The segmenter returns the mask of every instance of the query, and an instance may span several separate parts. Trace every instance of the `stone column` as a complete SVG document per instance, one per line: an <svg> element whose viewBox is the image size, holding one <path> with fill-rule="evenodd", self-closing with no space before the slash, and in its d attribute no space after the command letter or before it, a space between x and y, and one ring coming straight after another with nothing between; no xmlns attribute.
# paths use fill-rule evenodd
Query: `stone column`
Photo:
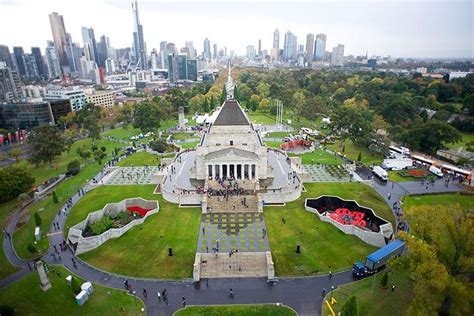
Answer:
<svg viewBox="0 0 474 316"><path fill-rule="evenodd" d="M222 178L223 176L223 169L222 164L219 164L219 177Z"/></svg>

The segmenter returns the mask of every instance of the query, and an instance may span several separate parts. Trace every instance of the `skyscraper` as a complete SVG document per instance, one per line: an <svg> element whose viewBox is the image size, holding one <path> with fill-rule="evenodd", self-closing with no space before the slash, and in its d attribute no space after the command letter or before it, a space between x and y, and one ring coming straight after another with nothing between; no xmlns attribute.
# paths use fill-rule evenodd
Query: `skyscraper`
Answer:
<svg viewBox="0 0 474 316"><path fill-rule="evenodd" d="M273 48L279 49L279 33L278 29L276 29L273 34Z"/></svg>
<svg viewBox="0 0 474 316"><path fill-rule="evenodd" d="M196 58L196 51L193 45L193 42L191 41L186 41L185 44L185 46L188 50L188 57L192 59Z"/></svg>
<svg viewBox="0 0 474 316"><path fill-rule="evenodd" d="M315 60L320 61L324 59L326 50L326 42L327 38L326 34L317 34L316 37L314 51L314 56Z"/></svg>
<svg viewBox="0 0 474 316"><path fill-rule="evenodd" d="M6 65L6 67L8 67L14 70L15 68L14 63L10 54L10 52L8 46L2 45L0 45L0 62L4 62Z"/></svg>
<svg viewBox="0 0 474 316"><path fill-rule="evenodd" d="M134 63L138 65L143 69L148 69L148 65L146 49L146 45L144 39L143 30L143 26L140 24L137 0L135 0L135 3L132 3L132 9L134 16L134 21L133 44L133 59Z"/></svg>
<svg viewBox="0 0 474 316"><path fill-rule="evenodd" d="M261 57L262 57L262 43L260 38L258 41L258 56Z"/></svg>
<svg viewBox="0 0 474 316"><path fill-rule="evenodd" d="M99 60L98 55L97 48L97 44L93 28L82 27L81 31L84 47L84 53L87 59L96 62L97 64Z"/></svg>
<svg viewBox="0 0 474 316"><path fill-rule="evenodd" d="M254 60L256 56L256 51L255 47L256 46L251 45L247 46L246 50L246 54L247 58L251 59L249 60Z"/></svg>
<svg viewBox="0 0 474 316"><path fill-rule="evenodd" d="M59 58L56 51L54 44L52 41L48 41L48 43L47 47L45 51L46 62L48 73L49 78L51 79L59 77L61 75L61 71L60 67Z"/></svg>
<svg viewBox="0 0 474 316"><path fill-rule="evenodd" d="M24 57L24 52L23 47L13 47L13 51L14 61L16 65L16 69L18 70L18 73L21 78L26 78L28 75L26 69L26 67Z"/></svg>
<svg viewBox="0 0 474 316"><path fill-rule="evenodd" d="M217 44L214 44L213 47L213 59L217 59L218 53L218 51Z"/></svg>
<svg viewBox="0 0 474 316"><path fill-rule="evenodd" d="M207 37L204 41L204 47L203 58L206 59L211 59L211 55L210 42L208 38Z"/></svg>
<svg viewBox="0 0 474 316"><path fill-rule="evenodd" d="M332 51L331 58L331 64L337 66L343 66L344 64L344 45L340 44L337 45L339 46L334 47Z"/></svg>
<svg viewBox="0 0 474 316"><path fill-rule="evenodd" d="M296 60L297 54L297 38L292 32L288 31L285 35L284 41L283 58L287 61L292 60Z"/></svg>
<svg viewBox="0 0 474 316"><path fill-rule="evenodd" d="M313 61L314 59L314 43L315 39L314 34L310 34L312 33L308 34L307 33L306 42L306 59L309 61Z"/></svg>
<svg viewBox="0 0 474 316"><path fill-rule="evenodd" d="M31 49L31 53L34 58L36 66L38 72L38 76L41 78L47 78L47 74L46 72L44 60L39 47L32 47Z"/></svg>
<svg viewBox="0 0 474 316"><path fill-rule="evenodd" d="M63 18L62 16L55 12L49 15L54 44L59 60L60 65L65 73L70 73L70 67L68 59L67 50L67 36Z"/></svg>
<svg viewBox="0 0 474 316"><path fill-rule="evenodd" d="M34 55L30 54L26 54L23 56L24 64L26 69L26 73L28 78L35 79L39 78L39 73L37 67L36 61Z"/></svg>
<svg viewBox="0 0 474 316"><path fill-rule="evenodd" d="M21 85L20 80L17 73L10 67L6 66L6 62L0 61L0 102L9 102L18 101L21 97Z"/></svg>
<svg viewBox="0 0 474 316"><path fill-rule="evenodd" d="M97 63L99 67L105 67L105 61L108 57L109 53L109 38L104 35L100 37L100 40L98 44L97 42L97 56L98 58Z"/></svg>

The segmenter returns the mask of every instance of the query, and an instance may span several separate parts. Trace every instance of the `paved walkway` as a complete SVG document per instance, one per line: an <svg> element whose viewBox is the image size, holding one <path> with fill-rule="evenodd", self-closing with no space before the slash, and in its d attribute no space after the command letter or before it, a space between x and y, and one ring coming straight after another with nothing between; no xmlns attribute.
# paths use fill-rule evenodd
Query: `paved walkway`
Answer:
<svg viewBox="0 0 474 316"><path fill-rule="evenodd" d="M326 276L303 278L283 278L277 284L269 283L263 278L212 279L195 284L187 280L177 282L146 279L140 279L128 278L133 290L145 302L148 315L170 315L181 307L181 300L184 296L188 305L225 304L242 304L273 303L280 302L292 307L301 315L313 315L321 313L322 293L324 288L327 292L332 286L336 286L354 281L353 277L350 271L333 274L332 280ZM61 261L57 261L47 253L43 258L46 262L61 264L83 278L96 283L123 290L125 278L120 276L99 270L83 262L68 250L61 254ZM391 206L394 201L398 201L403 195L410 194L461 191L462 187L452 184L447 187L443 186L445 182L441 179L427 189L418 182L393 183L389 182L385 184L374 181L374 187ZM5 287L29 273L27 264L18 258L9 239L5 238L3 242L4 252L11 263L22 268L19 272L7 278L0 281L0 287ZM156 293L164 289L168 290L169 306L157 300ZM6 231L13 235L14 228L19 219L19 212L12 217ZM63 234L49 235L50 245L56 245L63 241ZM58 214L55 220L60 226L62 231L67 215ZM72 197L73 205L81 198L77 193ZM143 287L147 289L148 295L146 299L142 296ZM234 298L230 298L228 294L231 287L235 293ZM103 174L97 174L96 178L99 182ZM91 190L92 186L86 185L85 190ZM51 227L50 232L57 232ZM389 200L388 192L392 192Z"/></svg>
<svg viewBox="0 0 474 316"><path fill-rule="evenodd" d="M321 164L313 165L306 165L306 164L302 166L304 171L310 175L311 181L307 182L348 182L351 180L348 172L344 169L344 165L325 165Z"/></svg>

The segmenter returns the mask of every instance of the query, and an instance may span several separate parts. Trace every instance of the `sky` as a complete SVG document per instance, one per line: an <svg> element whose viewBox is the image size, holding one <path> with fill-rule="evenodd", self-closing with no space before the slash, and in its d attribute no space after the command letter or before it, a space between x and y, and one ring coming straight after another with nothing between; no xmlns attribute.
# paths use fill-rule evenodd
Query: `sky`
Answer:
<svg viewBox="0 0 474 316"><path fill-rule="evenodd" d="M148 51L159 46L160 41L174 42L179 47L183 47L185 41L192 41L199 54L203 49L203 41L207 36L220 49L225 46L239 54L245 54L246 45L258 46L258 40L262 39L262 49L271 49L273 32L277 27L280 33L280 48L283 48L284 33L290 31L298 37L298 44L306 44L306 34L327 33L327 51L340 43L345 45L345 55L374 55L399 57L474 58L474 1L470 0L314 0L281 1L275 0L138 0L139 12ZM111 45L116 48L131 47L133 24L131 0L0 0L0 44L11 46L23 46L27 52L31 46L46 47L46 41L52 39L48 15L53 11L63 15L67 32L71 33L74 42L82 43L81 26L93 27L97 41L103 33L110 38Z"/></svg>

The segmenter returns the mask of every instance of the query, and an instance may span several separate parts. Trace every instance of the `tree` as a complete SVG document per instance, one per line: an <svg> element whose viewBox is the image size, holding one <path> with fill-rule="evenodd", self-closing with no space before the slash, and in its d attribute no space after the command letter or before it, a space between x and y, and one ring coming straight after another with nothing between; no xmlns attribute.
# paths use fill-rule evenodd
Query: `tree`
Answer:
<svg viewBox="0 0 474 316"><path fill-rule="evenodd" d="M134 110L133 117L133 126L140 129L143 134L153 131L160 126L161 113L157 105L153 103L144 102L137 105Z"/></svg>
<svg viewBox="0 0 474 316"><path fill-rule="evenodd" d="M306 102L306 98L305 94L301 91L298 91L294 93L292 97L292 102L293 106L300 114L304 111L304 107Z"/></svg>
<svg viewBox="0 0 474 316"><path fill-rule="evenodd" d="M356 297L355 296L351 296L344 304L341 309L341 316L357 316L358 314L358 310Z"/></svg>
<svg viewBox="0 0 474 316"><path fill-rule="evenodd" d="M0 169L0 202L4 202L12 200L19 196L22 193L27 192L31 188L34 183L34 179L29 172L28 172L23 168L19 166L11 165Z"/></svg>
<svg viewBox="0 0 474 316"><path fill-rule="evenodd" d="M250 99L248 104L250 109L253 111L256 111L260 102L260 98L259 96L254 94L255 95L252 95Z"/></svg>
<svg viewBox="0 0 474 316"><path fill-rule="evenodd" d="M427 152L434 153L448 143L454 143L461 140L461 135L458 130L447 123L431 119L425 123L416 125L401 134L400 138L404 143L409 145L412 149L425 151Z"/></svg>
<svg viewBox="0 0 474 316"><path fill-rule="evenodd" d="M132 108L130 104L126 103L121 106L117 106L116 109L116 115L115 117L117 122L122 122L126 125L131 123L133 119L133 112Z"/></svg>
<svg viewBox="0 0 474 316"><path fill-rule="evenodd" d="M159 139L155 139L149 142L149 146L151 149L160 153L164 153L168 147L168 145L165 140Z"/></svg>
<svg viewBox="0 0 474 316"><path fill-rule="evenodd" d="M75 175L79 173L80 169L80 163L78 159L73 159L75 160L70 161L68 165L67 166L67 174L71 175Z"/></svg>
<svg viewBox="0 0 474 316"><path fill-rule="evenodd" d="M87 103L83 108L76 112L77 113L76 118L77 123L85 129L88 130L89 136L94 139L98 139L100 136L100 131L99 122L101 117L102 111L101 113L101 108L91 103Z"/></svg>
<svg viewBox="0 0 474 316"><path fill-rule="evenodd" d="M270 92L270 85L264 82L261 82L257 87L257 91L259 95L261 98L265 98L269 96Z"/></svg>
<svg viewBox="0 0 474 316"><path fill-rule="evenodd" d="M65 151L67 146L66 141L64 137L60 132L57 127L48 125L44 125L34 128L28 137L28 141L32 146L32 152L31 161L37 165L43 162L48 162L50 167L52 166L52 161L64 151Z"/></svg>
<svg viewBox="0 0 474 316"><path fill-rule="evenodd" d="M73 293L73 294L77 295L78 294L81 292L81 288L78 280L74 275L71 280L71 289Z"/></svg>
<svg viewBox="0 0 474 316"><path fill-rule="evenodd" d="M240 100L239 101L245 102L245 103L249 101L252 95L252 91L248 86L247 84L240 84L239 87Z"/></svg>
<svg viewBox="0 0 474 316"><path fill-rule="evenodd" d="M225 102L227 94L226 92L226 88L224 84L223 87L220 98L220 103L223 104Z"/></svg>
<svg viewBox="0 0 474 316"><path fill-rule="evenodd" d="M471 94L464 98L463 103L464 109L466 109L469 113L470 115L474 115L474 94Z"/></svg>
<svg viewBox="0 0 474 316"><path fill-rule="evenodd" d="M192 97L189 101L189 108L191 113L198 113L203 111L203 106L206 99L206 97L202 94L196 94L196 95Z"/></svg>
<svg viewBox="0 0 474 316"><path fill-rule="evenodd" d="M42 222L42 219L38 212L35 212L34 214L34 218L36 226L41 226Z"/></svg>
<svg viewBox="0 0 474 316"><path fill-rule="evenodd" d="M357 160L359 163L362 159L362 154L360 151L358 154Z"/></svg>
<svg viewBox="0 0 474 316"><path fill-rule="evenodd" d="M386 272L384 272L382 276L382 278L380 282L380 286L385 289L387 288L388 280L388 273Z"/></svg>
<svg viewBox="0 0 474 316"><path fill-rule="evenodd" d="M15 159L15 162L18 162L19 160L20 155L21 157L22 152L21 148L17 147L10 150L8 153L9 156Z"/></svg>
<svg viewBox="0 0 474 316"><path fill-rule="evenodd" d="M32 243L34 242L29 242L27 248L27 249L31 254L35 254L37 251L37 250L34 244Z"/></svg>
<svg viewBox="0 0 474 316"><path fill-rule="evenodd" d="M240 102L240 93L238 85L235 85L234 88L234 99Z"/></svg>
<svg viewBox="0 0 474 316"><path fill-rule="evenodd" d="M57 195L55 191L53 191L52 194L52 199L54 204L57 204L59 201Z"/></svg>
<svg viewBox="0 0 474 316"><path fill-rule="evenodd" d="M259 104L259 108L264 111L267 110L270 104L270 100L265 98L261 100Z"/></svg>

